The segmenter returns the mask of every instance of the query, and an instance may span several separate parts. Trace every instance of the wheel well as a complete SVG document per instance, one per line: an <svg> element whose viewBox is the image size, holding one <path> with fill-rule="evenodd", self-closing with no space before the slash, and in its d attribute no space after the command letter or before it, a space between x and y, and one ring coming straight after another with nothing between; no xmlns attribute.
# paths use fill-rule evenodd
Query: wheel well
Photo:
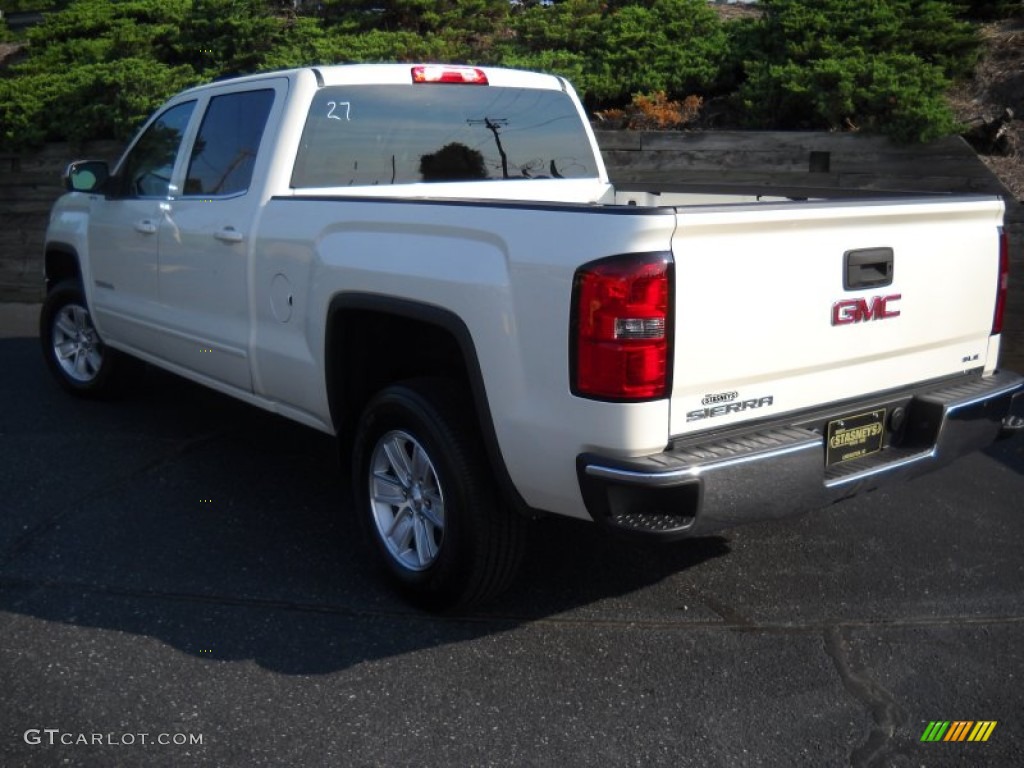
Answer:
<svg viewBox="0 0 1024 768"><path fill-rule="evenodd" d="M391 383L419 377L443 377L454 381L464 394L467 415L479 429L489 461L503 496L521 514L535 518L543 513L528 506L510 477L498 444L479 361L469 329L457 315L446 309L373 294L342 294L331 301L326 326L325 353L326 383L332 421L339 440L343 459L349 451L359 417L372 396Z"/></svg>
<svg viewBox="0 0 1024 768"><path fill-rule="evenodd" d="M451 378L465 386L466 392L471 390L465 357L459 342L450 330L430 321L384 311L361 309L342 309L332 313L327 336L327 380L333 424L340 438L347 439L365 405L375 393L390 383L423 376Z"/></svg>
<svg viewBox="0 0 1024 768"><path fill-rule="evenodd" d="M45 255L45 267L46 291L48 292L55 286L65 279L74 278L80 279L81 275L77 255L73 250L59 247L49 247Z"/></svg>

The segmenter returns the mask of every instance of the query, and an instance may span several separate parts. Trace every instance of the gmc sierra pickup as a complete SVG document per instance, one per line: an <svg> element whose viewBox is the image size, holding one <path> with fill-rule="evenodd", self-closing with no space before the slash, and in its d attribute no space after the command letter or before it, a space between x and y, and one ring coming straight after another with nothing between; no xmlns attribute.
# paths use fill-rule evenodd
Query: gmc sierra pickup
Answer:
<svg viewBox="0 0 1024 768"><path fill-rule="evenodd" d="M74 394L102 395L115 385L127 357L137 358L340 438L352 474L357 516L392 581L416 604L434 610L465 608L493 596L509 583L522 556L526 520L543 512L582 518L631 535L675 539L819 507L893 479L914 476L1021 428L1022 378L997 368L1009 260L999 198L942 196L859 200L795 200L615 188L610 182L582 106L566 80L544 74L448 65L360 65L307 68L239 78L191 89L172 98L151 117L113 170L96 160L72 163L65 174L68 191L53 209L45 246L46 298L40 321L44 358L59 382Z"/></svg>

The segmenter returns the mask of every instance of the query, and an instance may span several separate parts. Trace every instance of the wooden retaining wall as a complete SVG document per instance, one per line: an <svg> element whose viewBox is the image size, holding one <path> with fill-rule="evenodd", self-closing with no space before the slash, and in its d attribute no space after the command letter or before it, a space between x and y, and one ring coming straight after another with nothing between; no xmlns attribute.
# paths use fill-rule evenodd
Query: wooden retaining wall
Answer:
<svg viewBox="0 0 1024 768"><path fill-rule="evenodd" d="M598 140L613 178L684 182L688 184L738 184L767 187L809 187L840 192L859 190L921 192L1003 192L1002 187L961 137L950 137L924 145L900 146L882 137L853 134L783 132L660 132L598 131Z"/></svg>
<svg viewBox="0 0 1024 768"><path fill-rule="evenodd" d="M122 149L122 145L111 142L100 142L78 148L63 144L48 145L40 151L18 155L0 154L0 301L40 301L42 293L42 246L50 209L54 201L63 193L61 174L70 160L85 158L103 159L114 162Z"/></svg>

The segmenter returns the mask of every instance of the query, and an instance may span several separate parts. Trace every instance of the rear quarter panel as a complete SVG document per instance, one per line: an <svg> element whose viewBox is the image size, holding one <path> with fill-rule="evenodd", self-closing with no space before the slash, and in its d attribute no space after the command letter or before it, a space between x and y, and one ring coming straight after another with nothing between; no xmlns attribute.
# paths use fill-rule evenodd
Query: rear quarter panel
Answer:
<svg viewBox="0 0 1024 768"><path fill-rule="evenodd" d="M263 216L256 246L254 284L255 337L254 360L258 393L330 421L325 379L325 322L332 299L347 293L374 294L446 309L461 318L472 335L498 444L510 476L527 504L537 508L585 517L575 473L575 456L589 449L617 455L641 455L663 450L668 440L668 401L622 405L584 400L570 395L568 362L570 301L574 272L583 262L618 253L668 249L675 224L674 211L578 206L294 197L271 200ZM273 292L283 279L293 288L294 301L288 321L275 314Z"/></svg>

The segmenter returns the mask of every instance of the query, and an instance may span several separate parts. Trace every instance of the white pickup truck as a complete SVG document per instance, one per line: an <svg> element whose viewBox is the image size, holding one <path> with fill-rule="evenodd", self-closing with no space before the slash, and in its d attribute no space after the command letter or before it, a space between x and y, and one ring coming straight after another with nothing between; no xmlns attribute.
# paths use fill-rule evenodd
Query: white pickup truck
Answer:
<svg viewBox="0 0 1024 768"><path fill-rule="evenodd" d="M429 609L467 608L507 586L523 553L526 519L546 512L586 519L627 534L674 539L807 510L935 467L1021 428L1022 378L997 367L1009 262L1000 199L977 196L803 201L614 188L583 110L570 85L560 77L499 69L445 66L361 65L308 68L218 82L176 95L149 120L112 172L100 161L73 162L50 222L45 249L47 297L41 315L42 352L58 381L71 392L99 396L115 385L127 357L139 359L338 437L351 467L356 513L388 574L411 600Z"/></svg>

